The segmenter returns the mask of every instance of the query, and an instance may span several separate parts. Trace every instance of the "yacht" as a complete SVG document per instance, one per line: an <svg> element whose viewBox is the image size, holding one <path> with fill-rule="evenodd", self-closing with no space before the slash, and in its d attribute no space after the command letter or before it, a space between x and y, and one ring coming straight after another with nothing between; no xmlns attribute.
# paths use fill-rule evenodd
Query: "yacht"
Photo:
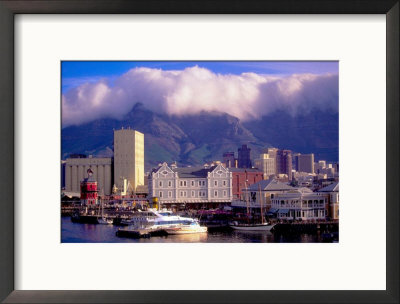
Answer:
<svg viewBox="0 0 400 304"><path fill-rule="evenodd" d="M139 210L138 212L134 213L131 217L124 219L121 220L121 225L130 226L132 225L136 228L144 228L152 224L156 218L157 216L154 211L151 210L147 211L143 211Z"/></svg>
<svg viewBox="0 0 400 304"><path fill-rule="evenodd" d="M129 229L142 228L149 232L162 230L169 234L174 235L179 234L202 233L207 232L207 227L200 226L200 225L197 219L179 216L174 214L170 211L164 210L160 211L149 209L146 213L142 215L139 213L131 218L129 222L131 223L132 228L126 228Z"/></svg>
<svg viewBox="0 0 400 304"><path fill-rule="evenodd" d="M99 224L112 225L113 223L113 219L104 217L100 217L97 219L98 223Z"/></svg>
<svg viewBox="0 0 400 304"><path fill-rule="evenodd" d="M175 215L164 216L159 218L155 221L153 226L149 227L152 229L163 229L170 235L188 234L195 233L203 233L207 232L207 227L200 225L197 219L187 218Z"/></svg>

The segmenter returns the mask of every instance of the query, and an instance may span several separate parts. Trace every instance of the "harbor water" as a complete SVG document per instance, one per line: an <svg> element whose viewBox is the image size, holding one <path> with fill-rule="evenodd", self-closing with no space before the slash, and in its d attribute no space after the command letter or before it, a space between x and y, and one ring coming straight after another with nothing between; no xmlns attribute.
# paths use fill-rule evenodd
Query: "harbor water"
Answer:
<svg viewBox="0 0 400 304"><path fill-rule="evenodd" d="M261 243L314 243L327 242L324 237L324 233L317 231L311 233L265 232L267 231L253 232L245 232L232 230L228 229L219 231L210 231L206 233L178 235L159 236L155 237L138 239L130 238L117 237L116 232L120 227L112 225L89 224L73 223L68 215L61 217L61 242L64 243L196 243ZM327 241L332 242L332 239Z"/></svg>

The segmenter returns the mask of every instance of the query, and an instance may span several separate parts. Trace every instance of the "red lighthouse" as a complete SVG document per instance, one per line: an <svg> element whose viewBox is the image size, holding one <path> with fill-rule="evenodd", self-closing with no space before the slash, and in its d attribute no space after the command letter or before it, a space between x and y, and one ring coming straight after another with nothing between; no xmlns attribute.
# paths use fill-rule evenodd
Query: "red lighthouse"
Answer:
<svg viewBox="0 0 400 304"><path fill-rule="evenodd" d="M80 187L81 192L80 190L81 195L80 196L82 205L93 205L97 204L98 193L97 186L97 182L93 177L93 171L89 168L87 171L88 175L89 176L82 181L81 180Z"/></svg>

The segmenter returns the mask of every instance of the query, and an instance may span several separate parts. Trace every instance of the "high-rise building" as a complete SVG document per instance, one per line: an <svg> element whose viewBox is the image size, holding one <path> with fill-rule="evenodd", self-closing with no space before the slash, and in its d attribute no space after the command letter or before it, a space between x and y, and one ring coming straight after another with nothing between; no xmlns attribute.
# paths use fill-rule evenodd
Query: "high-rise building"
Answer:
<svg viewBox="0 0 400 304"><path fill-rule="evenodd" d="M254 163L256 168L257 168L263 172L263 179L267 179L271 176L276 174L275 158L271 158L268 153L262 153L264 154L260 154L260 158L259 159L255 159Z"/></svg>
<svg viewBox="0 0 400 304"><path fill-rule="evenodd" d="M292 159L294 167L294 170L299 171L299 156L302 154L298 153L294 153L293 155L292 153L292 158L294 159Z"/></svg>
<svg viewBox="0 0 400 304"><path fill-rule="evenodd" d="M248 145L242 145L242 147L238 149L238 167L241 168L252 168L250 155L251 149L246 146Z"/></svg>
<svg viewBox="0 0 400 304"><path fill-rule="evenodd" d="M129 128L120 130L114 130L114 183L120 191L124 191L125 184L124 181L125 179L129 188L129 183L135 192L138 185L144 185L144 134Z"/></svg>
<svg viewBox="0 0 400 304"><path fill-rule="evenodd" d="M296 171L310 173L314 173L314 154L312 153L310 154L302 154L298 155L298 170Z"/></svg>
<svg viewBox="0 0 400 304"><path fill-rule="evenodd" d="M293 179L292 178L292 152L289 150L277 150L276 153L276 166L277 174L285 174L287 175L289 180Z"/></svg>
<svg viewBox="0 0 400 304"><path fill-rule="evenodd" d="M234 152L226 152L224 153L223 154L223 161L224 163L226 168L231 168L235 167L235 156Z"/></svg>

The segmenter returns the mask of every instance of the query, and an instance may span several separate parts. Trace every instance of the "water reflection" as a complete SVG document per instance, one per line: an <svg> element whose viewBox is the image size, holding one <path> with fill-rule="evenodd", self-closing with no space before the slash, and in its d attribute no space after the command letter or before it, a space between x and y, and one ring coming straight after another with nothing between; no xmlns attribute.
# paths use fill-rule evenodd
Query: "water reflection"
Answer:
<svg viewBox="0 0 400 304"><path fill-rule="evenodd" d="M319 232L312 234L301 233L297 234L282 234L276 232L272 233L269 231L239 231L235 230L221 231L210 231L207 233L194 234L172 235L161 237L156 237L137 239L117 237L116 234L118 227L111 225L104 225L88 224L72 223L69 217L62 217L61 222L61 241L67 243L251 243L299 243L322 242L322 238Z"/></svg>

